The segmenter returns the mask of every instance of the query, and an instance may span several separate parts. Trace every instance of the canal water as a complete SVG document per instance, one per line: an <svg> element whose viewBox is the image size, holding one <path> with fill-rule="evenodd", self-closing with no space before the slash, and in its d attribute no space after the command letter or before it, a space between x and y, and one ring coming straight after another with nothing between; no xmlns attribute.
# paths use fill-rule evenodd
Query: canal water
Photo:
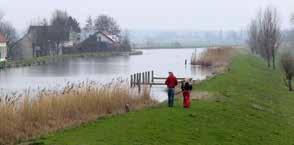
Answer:
<svg viewBox="0 0 294 145"><path fill-rule="evenodd" d="M61 88L68 82L79 82L89 80L98 81L102 83L106 83L116 78L129 79L130 75L134 73L154 70L155 76L162 77L166 77L171 70L178 77L191 77L195 80L201 80L205 79L207 75L210 75L210 71L204 68L189 65L192 54L196 50L192 48L188 49L158 49L142 50L144 55L124 56L98 57L78 58L73 58L58 62L45 65L15 68L6 69L0 71L0 88L2 93L21 91L29 89L31 90L43 88L56 89ZM165 86L157 86L152 88L152 94L157 100L161 101L166 99ZM197 48L197 53L199 54L205 50L205 48ZM188 65L185 65L185 60L188 60Z"/></svg>

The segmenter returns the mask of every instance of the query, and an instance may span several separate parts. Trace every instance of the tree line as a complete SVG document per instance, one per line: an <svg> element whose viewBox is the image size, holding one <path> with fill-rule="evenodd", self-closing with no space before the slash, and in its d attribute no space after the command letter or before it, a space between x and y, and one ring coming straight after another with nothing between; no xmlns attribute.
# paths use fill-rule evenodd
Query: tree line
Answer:
<svg viewBox="0 0 294 145"><path fill-rule="evenodd" d="M266 9L262 10L260 10L256 17L252 20L249 26L248 33L248 38L247 43L251 49L251 53L259 55L267 61L268 68L272 66L273 69L277 68L276 67L276 57L278 49L280 46L282 42L282 32L280 22L280 18L279 20L277 9L273 7L267 7Z"/></svg>
<svg viewBox="0 0 294 145"><path fill-rule="evenodd" d="M258 12L257 16L253 19L248 27L248 36L247 43L252 53L260 56L266 60L268 67L276 68L276 58L278 54L278 50L281 46L282 42L284 43L284 46L290 46L287 50L284 49L280 54L279 66L282 68L284 75L283 79L286 86L288 87L289 91L293 91L292 84L292 80L294 76L294 54L293 50L294 46L294 14L291 15L290 20L291 25L292 23L292 28L287 36L288 43L282 41L284 40L285 35L282 33L280 21L278 13L276 8L272 7L267 7L267 8Z"/></svg>

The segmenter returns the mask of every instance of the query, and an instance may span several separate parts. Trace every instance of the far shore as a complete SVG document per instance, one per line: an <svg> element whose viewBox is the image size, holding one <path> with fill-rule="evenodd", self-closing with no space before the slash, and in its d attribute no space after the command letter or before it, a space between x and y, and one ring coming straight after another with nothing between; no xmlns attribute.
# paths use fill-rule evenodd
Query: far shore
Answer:
<svg viewBox="0 0 294 145"><path fill-rule="evenodd" d="M106 52L108 51L103 52L99 52L83 53L71 54L67 54L55 56L49 56L35 57L30 59L18 60L9 60L5 62L1 62L0 65L0 69L12 68L19 67L31 66L42 65L60 61L64 59L70 58L83 57L100 57L119 56L138 55L142 55L143 53L142 51L138 50L133 50L128 52L118 51L112 51Z"/></svg>

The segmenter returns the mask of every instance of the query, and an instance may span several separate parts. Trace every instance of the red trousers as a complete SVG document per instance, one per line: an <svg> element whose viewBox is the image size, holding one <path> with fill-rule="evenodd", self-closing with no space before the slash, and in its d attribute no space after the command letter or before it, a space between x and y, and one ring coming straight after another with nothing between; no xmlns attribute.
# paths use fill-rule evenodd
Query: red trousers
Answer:
<svg viewBox="0 0 294 145"><path fill-rule="evenodd" d="M190 108L190 91L183 91L183 104L184 108Z"/></svg>

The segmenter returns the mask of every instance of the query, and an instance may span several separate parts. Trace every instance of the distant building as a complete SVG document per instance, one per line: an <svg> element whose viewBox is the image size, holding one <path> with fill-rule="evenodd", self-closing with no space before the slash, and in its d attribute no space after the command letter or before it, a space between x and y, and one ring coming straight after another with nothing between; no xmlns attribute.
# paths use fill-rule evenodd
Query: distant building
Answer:
<svg viewBox="0 0 294 145"><path fill-rule="evenodd" d="M119 39L118 37L114 35L110 35L106 33L102 32L97 32L91 35L86 39L79 45L79 49L83 52L103 51L110 51L117 50L119 45Z"/></svg>
<svg viewBox="0 0 294 145"><path fill-rule="evenodd" d="M58 47L57 46L54 42L56 40L55 36L61 34L52 28L54 27L48 26L30 26L30 27L27 33L19 40L14 44L11 51L11 55L12 59L28 59L30 58L42 56L59 55L63 54L63 48L71 48L78 44L80 41L80 37L79 33L70 30L65 36L66 38L64 42L60 43Z"/></svg>
<svg viewBox="0 0 294 145"><path fill-rule="evenodd" d="M27 33L13 45L11 52L11 55L12 59L27 59L31 58L35 56L41 56L42 53L41 50L44 46L41 47L40 43L42 42L40 41L45 41L49 42L51 41L44 37L48 36L49 27L47 26L30 26L30 27Z"/></svg>
<svg viewBox="0 0 294 145"><path fill-rule="evenodd" d="M6 61L8 48L7 47L7 41L4 35L0 33L0 61Z"/></svg>

